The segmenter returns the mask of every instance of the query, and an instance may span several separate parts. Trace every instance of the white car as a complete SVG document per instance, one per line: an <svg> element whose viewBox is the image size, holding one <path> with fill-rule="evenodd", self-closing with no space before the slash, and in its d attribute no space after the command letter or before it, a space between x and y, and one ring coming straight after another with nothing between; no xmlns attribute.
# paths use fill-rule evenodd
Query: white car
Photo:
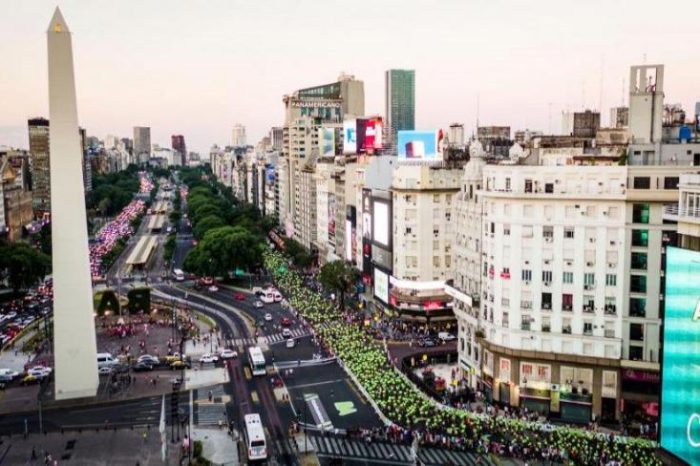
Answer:
<svg viewBox="0 0 700 466"><path fill-rule="evenodd" d="M39 379L42 379L50 375L53 369L41 366L37 366L37 367L32 368L27 371L27 375L30 375Z"/></svg>
<svg viewBox="0 0 700 466"><path fill-rule="evenodd" d="M270 313L266 313L264 317L264 320L269 322L272 321L272 315Z"/></svg>
<svg viewBox="0 0 700 466"><path fill-rule="evenodd" d="M199 362L204 363L215 363L219 360L218 356L212 354L206 353L200 357Z"/></svg>
<svg viewBox="0 0 700 466"><path fill-rule="evenodd" d="M148 354L144 354L139 357L137 361L138 363L143 362L145 362L152 365L156 365L160 364L160 360L156 357Z"/></svg>
<svg viewBox="0 0 700 466"><path fill-rule="evenodd" d="M113 369L109 366L104 366L99 368L98 369L98 374L101 375L107 375L111 374L112 370Z"/></svg>
<svg viewBox="0 0 700 466"><path fill-rule="evenodd" d="M212 285L207 289L211 292L218 292L219 290L219 289L216 285Z"/></svg>
<svg viewBox="0 0 700 466"><path fill-rule="evenodd" d="M17 371L13 371L10 369L3 368L5 369L0 369L0 382L8 382L19 376L19 374Z"/></svg>
<svg viewBox="0 0 700 466"><path fill-rule="evenodd" d="M224 349L220 351L219 356L223 359L229 359L236 358L238 355L236 351L228 349Z"/></svg>
<svg viewBox="0 0 700 466"><path fill-rule="evenodd" d="M448 332L439 332L438 335L438 339L443 341L445 342L455 340L456 338L454 335Z"/></svg>
<svg viewBox="0 0 700 466"><path fill-rule="evenodd" d="M284 328L282 331L282 336L285 338L291 338L292 336L291 330L288 328Z"/></svg>
<svg viewBox="0 0 700 466"><path fill-rule="evenodd" d="M256 300L253 304L255 308L260 308L264 307L264 303L262 301L258 300Z"/></svg>
<svg viewBox="0 0 700 466"><path fill-rule="evenodd" d="M286 342L286 348L294 348L296 343L296 340L293 338L288 338Z"/></svg>

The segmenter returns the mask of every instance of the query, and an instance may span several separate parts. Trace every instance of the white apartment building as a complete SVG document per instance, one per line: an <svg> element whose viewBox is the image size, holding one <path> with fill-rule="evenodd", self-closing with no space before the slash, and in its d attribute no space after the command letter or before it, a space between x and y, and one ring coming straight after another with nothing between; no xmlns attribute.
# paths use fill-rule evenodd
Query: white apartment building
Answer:
<svg viewBox="0 0 700 466"><path fill-rule="evenodd" d="M480 375L486 391L499 401L561 416L564 420L589 421L592 415L610 420L619 418L620 398L627 406L655 400L652 393L636 393L638 382L658 382L660 328L660 306L662 302L664 246L675 238L675 225L662 223L663 205L678 195L670 188L683 169L678 167L579 166L532 166L512 165L483 165L482 188L474 193L476 177L467 169L459 199L460 231L458 240L456 281L447 290L458 302L455 307L459 323L459 362L474 384L475 375ZM475 293L476 253L480 253L481 293ZM483 213L480 241L472 224L480 209Z"/></svg>
<svg viewBox="0 0 700 466"><path fill-rule="evenodd" d="M338 258L335 254L335 237L334 233L335 229L335 182L334 175L336 168L333 158L323 158L318 160L315 173L316 191L316 242L315 246L318 251L319 263L320 265ZM333 207L328 203L332 201Z"/></svg>
<svg viewBox="0 0 700 466"><path fill-rule="evenodd" d="M435 165L400 163L394 169L391 188L392 193L393 245L393 267L391 279L390 297L393 306L400 314L426 320L430 315L430 320L453 319L451 297L445 294L444 283L453 277L452 261L454 252L455 224L453 220L456 196L460 188L462 170Z"/></svg>
<svg viewBox="0 0 700 466"><path fill-rule="evenodd" d="M682 248L696 251L700 251L700 172L688 173L680 175L679 186L679 199L677 204L670 204L665 206L663 216L664 220L676 221L678 225L678 246Z"/></svg>

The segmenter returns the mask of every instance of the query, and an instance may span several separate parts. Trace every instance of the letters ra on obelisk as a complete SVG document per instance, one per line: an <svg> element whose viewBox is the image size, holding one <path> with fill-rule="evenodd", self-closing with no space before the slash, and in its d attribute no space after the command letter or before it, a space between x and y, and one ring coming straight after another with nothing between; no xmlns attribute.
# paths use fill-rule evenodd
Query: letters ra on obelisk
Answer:
<svg viewBox="0 0 700 466"><path fill-rule="evenodd" d="M60 10L56 8L47 32L50 129L50 169L54 311L55 398L59 400L96 396L99 379L97 371L95 326L93 314L92 291L82 167L82 153L79 134L71 36Z"/></svg>

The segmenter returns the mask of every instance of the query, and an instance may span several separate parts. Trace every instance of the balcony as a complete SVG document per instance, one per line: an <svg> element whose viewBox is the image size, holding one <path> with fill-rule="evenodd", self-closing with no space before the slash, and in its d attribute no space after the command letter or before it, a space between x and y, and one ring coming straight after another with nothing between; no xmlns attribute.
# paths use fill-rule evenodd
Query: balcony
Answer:
<svg viewBox="0 0 700 466"><path fill-rule="evenodd" d="M595 310L594 306L588 305L584 305L583 308L583 313L586 313L591 314L595 312Z"/></svg>
<svg viewBox="0 0 700 466"><path fill-rule="evenodd" d="M604 332L604 337L607 338L615 338L615 331L613 330L607 330L607 328Z"/></svg>
<svg viewBox="0 0 700 466"><path fill-rule="evenodd" d="M522 300L521 303L521 308L526 309L531 309L532 307L532 301L526 300Z"/></svg>
<svg viewBox="0 0 700 466"><path fill-rule="evenodd" d="M566 326L562 328L562 333L565 334L571 334L572 332L571 326Z"/></svg>
<svg viewBox="0 0 700 466"><path fill-rule="evenodd" d="M613 316L617 315L616 305L612 305L608 304L609 305L605 305L604 314Z"/></svg>

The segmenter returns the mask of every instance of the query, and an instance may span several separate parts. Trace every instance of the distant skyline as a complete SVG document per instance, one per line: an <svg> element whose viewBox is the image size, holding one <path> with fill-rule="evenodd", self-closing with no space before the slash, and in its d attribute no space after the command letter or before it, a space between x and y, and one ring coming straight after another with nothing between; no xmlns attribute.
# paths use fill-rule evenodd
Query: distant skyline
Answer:
<svg viewBox="0 0 700 466"><path fill-rule="evenodd" d="M151 142L170 147L171 134L184 134L188 149L206 153L212 144L229 144L234 123L246 125L248 142L253 144L284 119L282 96L296 89L334 81L342 71L364 80L367 114L384 114L384 72L392 67L416 70L416 129L445 128L452 122L464 123L469 136L476 121L478 95L480 124L559 132L562 110L600 107L602 82L602 122L607 126L610 107L626 103L628 69L633 64L656 63L666 64L666 103L681 103L689 116L700 99L700 52L693 42L699 8L694 0L673 2L663 8L629 0L616 2L567 0L528 2L446 0L433 2L413 0L355 1L269 0L265 1L197 0L94 2L58 1L73 36L79 120L89 135L132 137L134 126L151 126ZM27 118L48 115L48 95L45 30L56 4L39 0L7 3L1 9L0 50L5 70L0 75L0 144L28 148Z"/></svg>

